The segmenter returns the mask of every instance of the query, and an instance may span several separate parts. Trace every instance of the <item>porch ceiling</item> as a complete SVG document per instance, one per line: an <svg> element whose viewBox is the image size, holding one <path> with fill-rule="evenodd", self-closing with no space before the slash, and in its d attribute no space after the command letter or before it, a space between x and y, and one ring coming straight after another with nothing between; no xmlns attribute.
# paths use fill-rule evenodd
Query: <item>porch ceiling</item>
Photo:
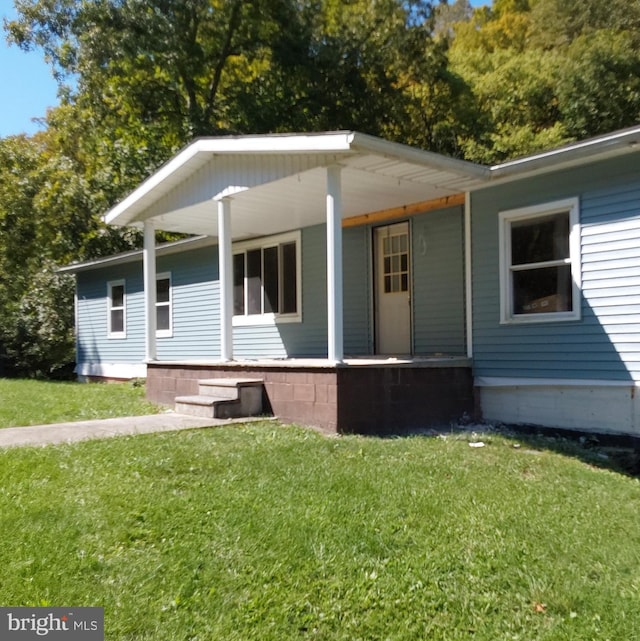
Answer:
<svg viewBox="0 0 640 641"><path fill-rule="evenodd" d="M294 136L265 136L201 139L188 147L104 216L107 223L118 225L137 225L151 219L159 230L217 236L217 208L214 198L231 195L232 238L240 239L277 233L324 222L326 215L326 167L337 164L342 168L342 212L343 218L457 194L484 183L488 177L486 168L352 132Z"/></svg>

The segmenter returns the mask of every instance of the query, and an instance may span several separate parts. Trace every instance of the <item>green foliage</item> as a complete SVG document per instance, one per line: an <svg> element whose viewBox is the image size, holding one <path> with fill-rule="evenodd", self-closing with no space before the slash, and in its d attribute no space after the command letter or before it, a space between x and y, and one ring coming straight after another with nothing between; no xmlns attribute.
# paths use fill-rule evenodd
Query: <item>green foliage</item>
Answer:
<svg viewBox="0 0 640 641"><path fill-rule="evenodd" d="M636 36L628 31L617 31L601 30L576 38L567 49L565 63L560 71L557 94L562 119L571 135L578 139L619 129L640 121L640 57L638 53Z"/></svg>
<svg viewBox="0 0 640 641"><path fill-rule="evenodd" d="M398 72L417 54L424 55L431 45L432 3L426 0L403 2L396 0L365 1L267 0L154 0L150 2L104 0L92 3L34 1L18 1L19 19L7 25L11 40L24 48L42 46L60 74L78 74L77 104L89 112L97 127L110 133L118 144L136 150L136 142L158 147L162 158L195 136L225 133L357 128L371 133L381 133L389 115L398 117L404 90L398 82ZM158 160L155 153L145 155Z"/></svg>
<svg viewBox="0 0 640 641"><path fill-rule="evenodd" d="M9 307L5 314L0 332L0 341L3 345L7 359L13 372L19 375L38 377L55 377L59 375L70 376L75 356L75 344L73 330L74 296L74 282L73 277L56 273L50 264L34 273L26 289L18 301Z"/></svg>
<svg viewBox="0 0 640 641"><path fill-rule="evenodd" d="M33 202L42 183L38 170L41 162L38 145L33 141L22 136L0 139L0 272L4 275L0 282L0 315L6 307L23 290L29 271L32 249L38 239L37 222L33 214Z"/></svg>
<svg viewBox="0 0 640 641"><path fill-rule="evenodd" d="M597 0L502 0L489 9L477 9L471 18L456 25L450 57L453 70L469 83L483 117L484 129L479 137L466 139L462 145L467 158L484 162L495 162L635 124L640 120L639 86L640 54L640 1L617 0L607 3Z"/></svg>
<svg viewBox="0 0 640 641"><path fill-rule="evenodd" d="M208 639L278 641L286 639L433 641L552 639L556 640L635 639L640 628L639 594L640 484L635 480L541 448L513 448L513 441L488 435L483 449L469 448L467 437L384 439L349 437L329 439L310 431L268 423L95 441L57 447L12 449L0 452L0 602L27 605L99 605L104 607L109 640Z"/></svg>
<svg viewBox="0 0 640 641"><path fill-rule="evenodd" d="M138 234L107 229L98 217L103 207L96 208L98 189L92 190L98 180L89 174L83 161L81 144L74 145L72 133L80 134L70 115L73 110L62 107L52 114L52 122L70 124L64 131L54 126L32 138L14 137L0 139L0 268L6 276L0 280L0 357L8 371L23 375L40 377L57 375L73 361L73 279L55 274L55 265L132 248L138 242Z"/></svg>

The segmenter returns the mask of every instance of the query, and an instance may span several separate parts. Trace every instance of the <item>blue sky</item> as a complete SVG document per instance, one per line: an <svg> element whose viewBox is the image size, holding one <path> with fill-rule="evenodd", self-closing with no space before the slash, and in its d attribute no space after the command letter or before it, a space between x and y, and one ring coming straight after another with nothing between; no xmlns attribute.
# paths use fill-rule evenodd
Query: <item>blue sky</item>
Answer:
<svg viewBox="0 0 640 641"><path fill-rule="evenodd" d="M47 107L57 105L57 86L48 67L45 63L41 52L37 51L26 53L14 46L9 47L4 39L4 31L0 40L0 137L24 132L31 134L38 130L38 126L31 119L35 117L44 117ZM12 0L0 0L0 23L4 17L12 19L15 15Z"/></svg>
<svg viewBox="0 0 640 641"><path fill-rule="evenodd" d="M2 33L0 40L0 137L22 133L33 134L40 128L33 118L43 118L48 107L57 105L57 86L49 68L46 64L40 51L24 52L16 47L7 45ZM15 17L12 0L0 0L0 24L2 19ZM471 4L475 6L489 4L488 0L471 0Z"/></svg>

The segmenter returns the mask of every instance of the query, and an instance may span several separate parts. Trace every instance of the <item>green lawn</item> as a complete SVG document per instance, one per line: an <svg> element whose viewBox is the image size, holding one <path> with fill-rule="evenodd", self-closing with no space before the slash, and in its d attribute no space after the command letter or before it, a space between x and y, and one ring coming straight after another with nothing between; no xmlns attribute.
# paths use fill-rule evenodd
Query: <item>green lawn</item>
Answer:
<svg viewBox="0 0 640 641"><path fill-rule="evenodd" d="M112 439L37 449L23 448L0 451L0 603L7 605L96 605L105 607L106 639L113 640L382 640L628 640L640 638L640 484L638 479L593 466L585 459L521 445L500 436L484 435L485 448L469 448L468 437L376 439L357 437L326 438L310 430L261 423L250 425Z"/></svg>
<svg viewBox="0 0 640 641"><path fill-rule="evenodd" d="M144 400L144 387L129 383L115 384L87 384L8 379L0 379L0 428L106 418L156 413L158 408Z"/></svg>

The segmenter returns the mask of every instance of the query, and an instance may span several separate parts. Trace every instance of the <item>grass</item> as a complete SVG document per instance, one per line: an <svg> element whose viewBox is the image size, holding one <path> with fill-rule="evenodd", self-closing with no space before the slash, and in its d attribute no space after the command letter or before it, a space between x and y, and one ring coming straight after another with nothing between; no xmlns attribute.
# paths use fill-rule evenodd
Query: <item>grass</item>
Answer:
<svg viewBox="0 0 640 641"><path fill-rule="evenodd" d="M483 436L485 448L470 448L467 435L436 438L371 439L353 436L330 439L308 430L265 423L251 425L113 439L37 449L25 448L0 451L0 603L7 605L96 605L105 607L106 640L374 640L579 640L640 638L640 482L635 478L595 467L582 459L528 446L516 449L512 440L496 435Z"/></svg>
<svg viewBox="0 0 640 641"><path fill-rule="evenodd" d="M156 413L158 408L144 400L144 387L129 383L117 384L85 384L61 382L49 382L29 380L0 379L0 428L117 417Z"/></svg>

